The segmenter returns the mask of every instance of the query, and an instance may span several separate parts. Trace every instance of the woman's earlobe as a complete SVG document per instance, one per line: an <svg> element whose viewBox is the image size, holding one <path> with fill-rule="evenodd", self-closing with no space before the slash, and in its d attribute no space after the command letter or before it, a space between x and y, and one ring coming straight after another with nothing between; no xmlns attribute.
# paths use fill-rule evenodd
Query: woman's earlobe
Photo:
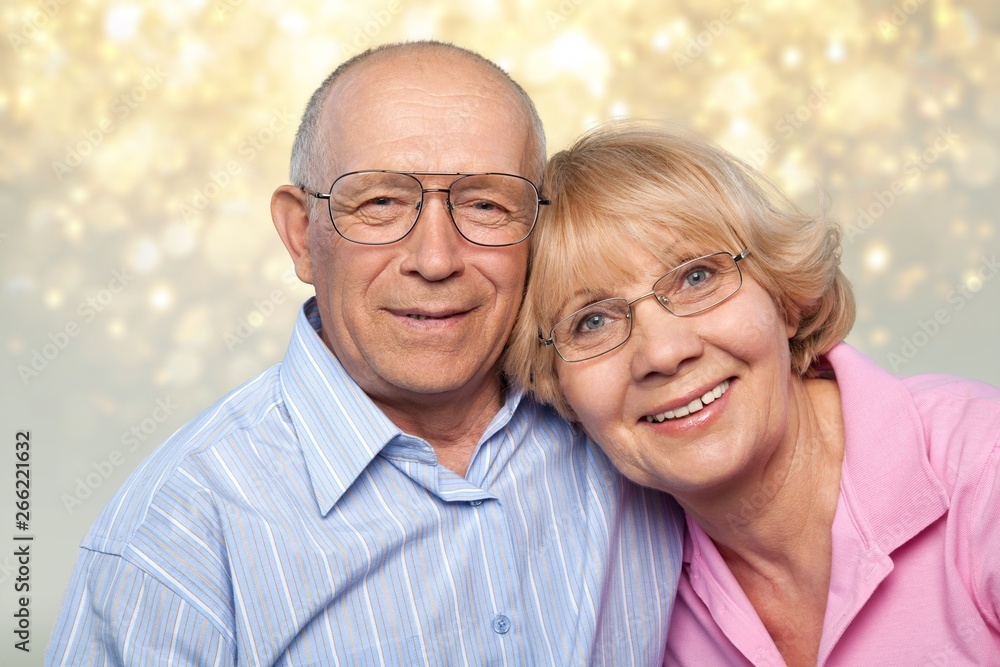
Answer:
<svg viewBox="0 0 1000 667"><path fill-rule="evenodd" d="M791 340L797 332L801 323L801 313L796 309L791 309L785 313L786 331L787 339Z"/></svg>

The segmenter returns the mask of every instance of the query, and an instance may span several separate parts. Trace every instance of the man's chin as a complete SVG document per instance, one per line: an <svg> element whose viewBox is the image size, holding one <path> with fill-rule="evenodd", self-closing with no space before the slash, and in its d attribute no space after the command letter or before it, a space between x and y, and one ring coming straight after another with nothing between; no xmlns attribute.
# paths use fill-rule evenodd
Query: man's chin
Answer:
<svg viewBox="0 0 1000 667"><path fill-rule="evenodd" d="M447 350L438 352L423 350L418 354L406 355L373 365L373 369L389 391L401 396L409 394L415 397L435 397L442 398L452 395L472 394L496 380L495 364L484 358L479 365L465 353Z"/></svg>

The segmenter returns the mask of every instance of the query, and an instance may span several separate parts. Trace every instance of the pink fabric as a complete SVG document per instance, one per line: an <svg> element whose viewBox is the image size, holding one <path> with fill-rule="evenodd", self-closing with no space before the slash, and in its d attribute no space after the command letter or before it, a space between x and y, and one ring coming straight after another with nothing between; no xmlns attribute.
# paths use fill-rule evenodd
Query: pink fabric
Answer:
<svg viewBox="0 0 1000 667"><path fill-rule="evenodd" d="M840 495L834 521L831 583L817 665L842 666L931 666L1000 665L1000 389L969 380L941 375L897 379L844 343L826 355L840 385L846 440ZM712 666L785 665L781 655L709 537L688 519L682 575L668 636L665 665Z"/></svg>

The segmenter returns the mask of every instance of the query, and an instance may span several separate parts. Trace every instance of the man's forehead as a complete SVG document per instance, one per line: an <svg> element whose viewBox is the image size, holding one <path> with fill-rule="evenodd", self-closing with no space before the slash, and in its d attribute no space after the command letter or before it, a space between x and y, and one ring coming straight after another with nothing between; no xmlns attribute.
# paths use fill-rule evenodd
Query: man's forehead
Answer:
<svg viewBox="0 0 1000 667"><path fill-rule="evenodd" d="M423 46L415 49L376 54L345 72L331 88L327 100L332 108L338 108L337 99L356 96L366 98L370 101L386 100L389 92L396 96L443 95L462 96L489 95L514 100L510 83L488 65L460 52L448 52L439 48Z"/></svg>
<svg viewBox="0 0 1000 667"><path fill-rule="evenodd" d="M324 107L320 131L326 134L335 175L352 169L381 168L445 171L525 171L531 142L530 124L509 83L496 72L469 57L419 52L411 56L393 54L371 63L365 62L348 71L332 86ZM504 151L517 156L516 164L501 167L476 166L468 161L488 160L485 143L494 144L497 136L505 133L511 145ZM456 144L463 149L456 154ZM353 164L354 157L363 164Z"/></svg>

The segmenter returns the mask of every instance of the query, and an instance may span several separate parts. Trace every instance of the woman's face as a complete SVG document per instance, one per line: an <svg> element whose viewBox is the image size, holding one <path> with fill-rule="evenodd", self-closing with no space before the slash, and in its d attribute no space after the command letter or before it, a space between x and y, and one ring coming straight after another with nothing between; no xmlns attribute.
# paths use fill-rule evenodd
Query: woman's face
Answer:
<svg viewBox="0 0 1000 667"><path fill-rule="evenodd" d="M560 387L582 425L626 476L639 483L686 497L718 489L763 470L786 432L791 375L788 342L796 328L783 320L768 293L744 272L742 287L728 300L702 313L678 318L649 298L633 303L633 327L630 339L621 347L589 360L575 363L557 362ZM613 295L630 299L650 291L654 282L671 268L637 245L632 256L638 259L631 283L614 286ZM567 304L564 314L586 305L587 298ZM665 418L664 413L694 407L693 413ZM738 253L738 248L705 248L703 254L724 250ZM711 393L713 400L693 403ZM752 252L746 261L755 261Z"/></svg>

